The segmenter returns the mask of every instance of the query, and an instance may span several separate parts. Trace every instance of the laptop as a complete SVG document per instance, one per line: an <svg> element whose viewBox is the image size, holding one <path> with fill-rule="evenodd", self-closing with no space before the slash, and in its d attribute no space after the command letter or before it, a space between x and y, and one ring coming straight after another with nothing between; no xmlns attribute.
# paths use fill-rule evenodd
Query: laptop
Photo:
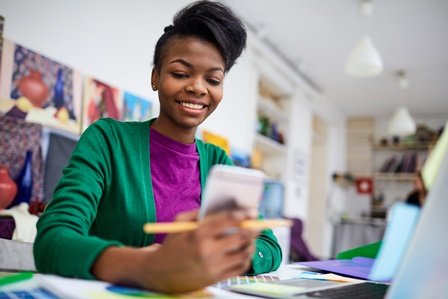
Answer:
<svg viewBox="0 0 448 299"><path fill-rule="evenodd" d="M232 291L271 298L292 298L296 299L307 298L389 298L393 299L400 298L412 299L423 298L448 298L448 236L447 232L448 222L448 131L439 139L443 139L443 153L436 163L438 170L428 194L412 237L403 255L391 284L378 283L369 281L351 283L342 283L327 281L296 279L274 282L257 286L256 284L231 287ZM435 149L441 147L439 141Z"/></svg>

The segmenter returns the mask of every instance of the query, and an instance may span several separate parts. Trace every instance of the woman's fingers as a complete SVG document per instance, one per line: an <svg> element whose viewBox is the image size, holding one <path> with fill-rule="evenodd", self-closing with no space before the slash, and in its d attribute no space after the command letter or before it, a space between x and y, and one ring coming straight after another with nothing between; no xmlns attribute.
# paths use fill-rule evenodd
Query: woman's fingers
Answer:
<svg viewBox="0 0 448 299"><path fill-rule="evenodd" d="M259 232L248 229L241 229L238 227L240 222L245 219L251 218L247 212L243 211L234 211L217 213L206 217L199 223L199 227L194 230L182 233L172 234L167 237L162 247L163 256L170 257L170 261L166 261L166 268L178 274L187 275L192 279L194 279L203 284L211 284L223 279L233 276L241 274L248 270L251 264L251 260L255 247L255 239ZM175 221L197 221L198 210L194 210L179 214Z"/></svg>
<svg viewBox="0 0 448 299"><path fill-rule="evenodd" d="M178 221L196 221L198 216L199 211L198 209L194 209L194 210L187 211L179 213L176 217L175 219L176 223Z"/></svg>
<svg viewBox="0 0 448 299"><path fill-rule="evenodd" d="M217 257L217 258L214 262L215 268L217 275L221 277L220 279L224 279L231 276L240 275L246 272L249 268L251 264L253 254L255 250L255 246L253 242L245 242L241 247L236 250L230 251L223 255Z"/></svg>

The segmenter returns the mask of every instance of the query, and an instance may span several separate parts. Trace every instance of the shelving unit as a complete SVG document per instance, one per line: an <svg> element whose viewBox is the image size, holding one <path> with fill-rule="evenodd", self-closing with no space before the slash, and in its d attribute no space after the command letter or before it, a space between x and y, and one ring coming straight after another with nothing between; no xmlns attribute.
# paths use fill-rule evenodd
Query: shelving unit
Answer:
<svg viewBox="0 0 448 299"><path fill-rule="evenodd" d="M413 190L416 172L418 172L425 161L430 149L429 143L417 143L413 144L383 145L372 145L374 176L374 192L376 196L384 195L384 206L387 208L397 201L404 201L409 193Z"/></svg>
<svg viewBox="0 0 448 299"><path fill-rule="evenodd" d="M256 102L256 129L253 146L254 152L258 154L259 165L256 166L261 169L271 178L285 182L285 168L287 164L289 123L290 119L288 107L289 107L289 99L287 93L274 85L269 83L267 79L261 75L259 81L258 96Z"/></svg>
<svg viewBox="0 0 448 299"><path fill-rule="evenodd" d="M277 142L259 133L256 133L255 138L255 147L259 149L263 154L268 155L275 155L286 154L287 149L285 145Z"/></svg>

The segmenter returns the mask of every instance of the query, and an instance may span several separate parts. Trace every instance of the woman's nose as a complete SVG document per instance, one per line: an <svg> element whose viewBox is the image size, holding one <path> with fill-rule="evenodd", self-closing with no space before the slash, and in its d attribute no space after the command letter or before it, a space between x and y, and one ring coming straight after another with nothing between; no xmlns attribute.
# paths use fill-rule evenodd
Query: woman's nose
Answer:
<svg viewBox="0 0 448 299"><path fill-rule="evenodd" d="M207 90L203 81L204 80L192 78L188 84L186 88L186 90L187 92L195 94L197 96L201 96L207 93Z"/></svg>

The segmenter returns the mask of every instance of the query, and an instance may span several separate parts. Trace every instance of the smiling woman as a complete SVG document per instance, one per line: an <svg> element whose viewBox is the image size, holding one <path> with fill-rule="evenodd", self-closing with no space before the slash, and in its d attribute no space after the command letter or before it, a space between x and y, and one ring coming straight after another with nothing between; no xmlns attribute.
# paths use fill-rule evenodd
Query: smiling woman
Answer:
<svg viewBox="0 0 448 299"><path fill-rule="evenodd" d="M183 292L195 290L227 278L245 273L256 274L276 270L281 262L281 249L271 230L256 231L248 228L241 229L232 234L224 233L246 220L254 217L253 213L243 210L218 212L205 217L195 230L165 236L161 234L144 235L143 224L150 222L196 221L201 203L202 189L214 164L233 164L222 149L194 138L197 128L217 107L222 100L224 78L245 47L246 31L240 20L225 6L217 2L199 1L186 7L175 16L173 25L166 27L156 46L151 80L152 88L158 92L161 112L158 117L146 122L120 122L110 119L102 119L94 123L84 132L54 193L53 199L38 222L38 233L34 246L35 265L40 272L103 280L116 283L138 286L164 292Z"/></svg>

